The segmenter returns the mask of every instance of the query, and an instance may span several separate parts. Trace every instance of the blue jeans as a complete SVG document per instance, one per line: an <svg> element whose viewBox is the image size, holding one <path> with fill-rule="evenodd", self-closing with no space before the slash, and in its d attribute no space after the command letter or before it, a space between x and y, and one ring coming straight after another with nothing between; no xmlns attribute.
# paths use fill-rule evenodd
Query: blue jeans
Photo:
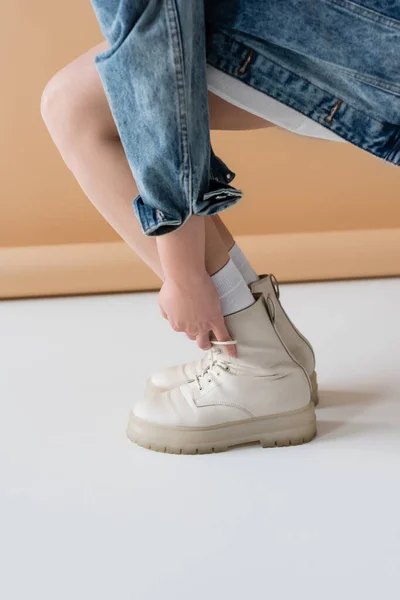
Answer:
<svg viewBox="0 0 400 600"><path fill-rule="evenodd" d="M234 175L213 153L210 144L206 74L206 62L301 112L353 144L392 164L400 165L400 2L395 0L197 0L91 0L110 49L97 57L96 62L123 145L140 193L134 200L134 209L144 232L149 235L160 235L178 228L193 214L210 215L225 209L240 199L241 193L230 185Z"/></svg>

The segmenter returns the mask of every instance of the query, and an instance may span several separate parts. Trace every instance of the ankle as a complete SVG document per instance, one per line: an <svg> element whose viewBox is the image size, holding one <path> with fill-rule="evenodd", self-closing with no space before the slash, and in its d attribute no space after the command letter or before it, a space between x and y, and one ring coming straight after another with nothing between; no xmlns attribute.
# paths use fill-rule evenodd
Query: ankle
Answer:
<svg viewBox="0 0 400 600"><path fill-rule="evenodd" d="M222 312L224 316L238 312L247 308L254 303L254 298L240 272L231 258L225 266L211 277L218 293L221 303Z"/></svg>

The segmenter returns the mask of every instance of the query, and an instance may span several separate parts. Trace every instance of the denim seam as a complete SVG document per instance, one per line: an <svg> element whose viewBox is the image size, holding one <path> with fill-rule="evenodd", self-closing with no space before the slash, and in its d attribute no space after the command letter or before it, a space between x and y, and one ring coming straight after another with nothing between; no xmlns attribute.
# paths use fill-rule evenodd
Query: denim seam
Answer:
<svg viewBox="0 0 400 600"><path fill-rule="evenodd" d="M150 235L159 229L160 227L164 226L173 227L175 231L176 230L183 225L177 220L170 220L172 221L167 221L155 223L152 225L147 227L143 230L146 235Z"/></svg>
<svg viewBox="0 0 400 600"><path fill-rule="evenodd" d="M393 83L386 82L367 75L361 74L350 69L346 69L345 67L340 67L336 65L331 64L330 67L336 71L340 73L344 73L349 76L358 81L375 86L383 91L387 91L391 93L396 96L400 96L400 85Z"/></svg>
<svg viewBox="0 0 400 600"><path fill-rule="evenodd" d="M186 191L186 203L188 211L188 215L184 222L192 215L192 173L188 135L186 88L185 89L183 51L179 19L175 0L167 0L167 18L172 44L175 67L178 100L177 105L183 170L183 187Z"/></svg>
<svg viewBox="0 0 400 600"><path fill-rule="evenodd" d="M351 2L350 0L323 0L327 3L335 6L350 14L355 14L366 21L381 24L395 30L400 31L400 21L384 15L374 10L362 6L355 2Z"/></svg>

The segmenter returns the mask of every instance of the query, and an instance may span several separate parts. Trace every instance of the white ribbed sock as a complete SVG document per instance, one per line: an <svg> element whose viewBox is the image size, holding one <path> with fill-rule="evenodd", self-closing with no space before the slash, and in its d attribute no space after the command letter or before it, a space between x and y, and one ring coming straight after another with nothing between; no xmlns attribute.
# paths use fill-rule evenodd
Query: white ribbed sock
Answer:
<svg viewBox="0 0 400 600"><path fill-rule="evenodd" d="M230 257L242 275L247 285L259 280L258 276L248 261L246 257L236 242L229 252Z"/></svg>
<svg viewBox="0 0 400 600"><path fill-rule="evenodd" d="M247 284L239 270L231 258L226 265L212 277L213 282L215 286L221 301L222 311L224 316L235 313L251 306L254 302L254 298L249 289Z"/></svg>

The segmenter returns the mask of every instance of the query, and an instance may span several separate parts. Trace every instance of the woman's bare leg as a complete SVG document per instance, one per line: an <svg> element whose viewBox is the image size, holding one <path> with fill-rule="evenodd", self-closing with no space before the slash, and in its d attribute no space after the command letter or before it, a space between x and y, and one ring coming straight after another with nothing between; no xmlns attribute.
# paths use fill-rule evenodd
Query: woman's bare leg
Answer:
<svg viewBox="0 0 400 600"><path fill-rule="evenodd" d="M158 276L163 277L155 240L143 234L132 208L132 201L138 192L114 123L94 62L95 55L107 48L105 44L101 44L80 57L56 74L47 85L42 96L41 113L48 129L66 164L73 173L85 193L100 213L129 245L152 269Z"/></svg>
<svg viewBox="0 0 400 600"><path fill-rule="evenodd" d="M54 76L47 86L43 94L41 107L43 118L57 147L85 193L97 209L126 242L150 267L162 280L163 276L155 239L144 235L132 209L132 201L138 191L117 132L94 61L95 55L107 48L105 43L94 48L74 61ZM227 103L211 93L209 97L211 126L215 129L250 129L269 126L267 122ZM233 238L218 216L206 220L207 241L206 262L211 273L223 266L227 260L227 250L233 245ZM219 234L226 243L220 244Z"/></svg>
<svg viewBox="0 0 400 600"><path fill-rule="evenodd" d="M217 231L221 239L228 251L230 250L235 243L235 241L231 233L222 220L218 215L212 216L212 220Z"/></svg>

